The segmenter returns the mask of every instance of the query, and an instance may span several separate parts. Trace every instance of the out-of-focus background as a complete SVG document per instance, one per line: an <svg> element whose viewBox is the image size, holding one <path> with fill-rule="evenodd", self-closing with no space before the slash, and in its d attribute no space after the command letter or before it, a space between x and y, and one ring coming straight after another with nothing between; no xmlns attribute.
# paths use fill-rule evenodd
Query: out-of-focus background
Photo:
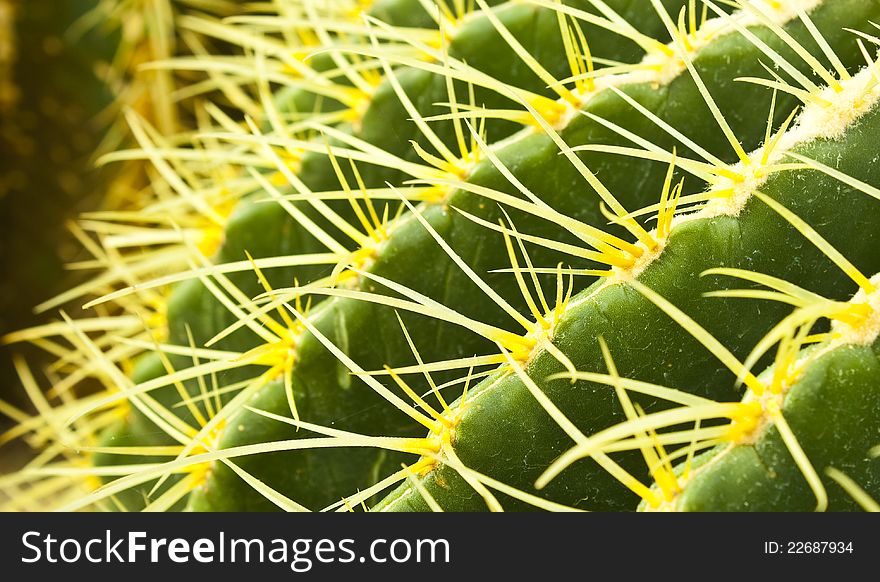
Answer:
<svg viewBox="0 0 880 582"><path fill-rule="evenodd" d="M102 195L103 173L95 169L93 157L106 132L106 109L112 102L112 95L102 79L109 56L113 55L114 38L97 34L71 35L71 25L96 4L89 0L0 0L0 276L0 335L46 320L34 313L34 306L68 286L75 274L66 272L63 263L76 257L78 247L64 225L79 210L95 205ZM29 358L40 358L38 351L21 344L0 347L0 398L20 407L26 407L25 397L11 363L11 350L24 351ZM0 473L22 453L13 446L0 453ZM0 434L10 426L10 420L0 414Z"/></svg>

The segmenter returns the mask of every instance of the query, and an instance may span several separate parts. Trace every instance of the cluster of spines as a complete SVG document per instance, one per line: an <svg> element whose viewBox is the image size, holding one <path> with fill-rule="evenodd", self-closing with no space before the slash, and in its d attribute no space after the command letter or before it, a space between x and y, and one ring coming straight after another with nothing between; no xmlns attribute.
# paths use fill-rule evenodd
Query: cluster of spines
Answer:
<svg viewBox="0 0 880 582"><path fill-rule="evenodd" d="M169 168L169 164L165 163L157 158L153 157L154 161L158 161L157 166L160 170L164 170L163 174L172 177L169 181L173 184L176 182L181 183L179 179L175 180L172 172L180 168ZM137 128L137 122L134 122L135 127L134 127L136 135L141 136L141 142L145 144L145 148L148 154L152 148L151 144L143 137L145 133L144 128ZM45 328L41 330L36 330L29 335L27 334L21 336L20 339L26 339L29 337L43 333L52 333L54 330L54 326L49 328ZM105 322L102 320L97 320L92 322L83 322L86 324L80 329L88 329L90 325L98 329ZM123 325L123 319L115 318L111 324L114 331L122 331L120 326ZM138 238L138 233L134 233L127 241L131 244L143 243L143 239ZM151 232L145 233L147 237L153 237L153 240L159 241L162 237L161 236L157 237L157 233L154 228ZM157 301L145 302L148 305L156 305L161 308L162 304L161 297ZM167 252L160 255L157 259L166 261L170 258ZM131 350L133 347L137 348L136 341L135 340L135 346L130 345L134 342L127 342L128 344L123 350ZM126 275L140 276L144 273L141 272L129 273L127 269L124 271ZM74 290L74 293L69 294L66 296L59 299L59 301L75 295L76 292L81 290ZM112 269L109 277L118 276L115 272L111 272L120 270L118 269ZM74 377L69 383L75 382L79 377L75 374ZM87 372L90 366L81 366L81 371L84 367ZM124 234L117 237L121 240L124 238ZM142 318L152 322L153 318ZM155 260L153 265L144 265L149 267L155 265ZM114 360L117 354L113 354ZM131 278L126 281L130 283ZM142 339L140 344L143 345ZM182 197L185 193L181 193ZM97 287L92 287L90 288L94 289ZM127 351L127 354L131 352Z"/></svg>
<svg viewBox="0 0 880 582"><path fill-rule="evenodd" d="M539 340L547 340L546 334L542 335L539 330L546 328L545 323L550 322L554 323L549 327L554 327L559 314L564 311L569 302L566 298L568 293L565 289L564 280L576 274L581 274L569 269L546 269L557 281L557 308L550 310L546 299L541 291L541 285L538 278L540 270L533 267L530 259L525 252L523 242L533 242L537 241L545 244L554 242L520 233L514 225L509 219L498 226L494 226L495 230L500 230L505 240L500 243L505 245L509 252L508 254L511 259L511 269L514 273L517 287L523 290L523 298L528 306L530 311L535 317L536 323L531 322L526 318L518 313L516 309L508 304L502 299L498 293L493 291L488 285L479 283L479 276L470 269L463 261L459 260L455 261L455 255L452 259L475 281L476 285L486 291L494 302L499 303L502 307L507 306L504 311L513 316L516 321L526 324L526 329L530 332L529 335L535 335ZM651 251L658 251L661 245L659 240L668 237L670 229L673 223L672 218L675 212L675 205L673 201L683 201L680 197L682 189L681 186L672 187L672 173L666 174L667 179L665 180L661 202L655 209L649 211L659 211L658 224L659 224L658 231L653 236L635 222L632 216L628 215L619 204L615 205L615 200L608 190L603 187L594 176L592 180L587 176L591 176L588 169L585 176L591 185L600 187L600 195L603 190L606 195L605 199L612 208L611 211L617 215L613 217L617 222L621 222L628 226L628 230L638 237L640 243L645 248L638 247L619 238L620 237L609 238L610 235L600 234L600 231L594 226L583 224L579 224L575 221L566 217L560 213L554 213L552 210L541 205L540 199L534 200L528 205L522 202L515 202L513 198L503 198L503 202L508 203L513 207L551 221L558 218L567 226L575 226L574 235L577 236L581 234L580 239L589 238L585 242L594 246L598 245L606 252L587 251L593 253L583 258L594 258L598 256L610 257L619 256L625 256L624 251L635 251L629 254L646 255L645 250L649 251L647 254L650 256ZM510 367L519 374L523 372L523 365L528 364L531 359L531 354L538 342L528 338L516 340L514 335L508 331L496 329L493 329L490 326L482 328L489 334L488 337L491 341L500 343L501 349L501 353L497 356L490 356L489 358L475 359L465 359L455 364L461 367L467 367L498 363L504 363L507 359ZM448 417L453 410L458 410L457 414L461 414L463 406L455 407L456 406L448 407L440 395L438 399L442 404L443 413L430 409L437 414L429 415L435 418L428 418L423 414L412 408L412 406L400 401L400 397L392 395L388 392L389 400L398 402L398 408L404 408L416 413L410 416L420 416L423 424L433 431L437 431L440 436L446 435L445 439L439 437L439 444L436 443L431 445L424 443L419 439L415 439L413 443L396 444L397 450L404 450L409 452L420 451L424 454L428 451L438 451L443 450L449 452L443 461L451 465L456 465L457 461L454 455L454 451L451 447L451 439L449 436L449 431L438 430L439 425L447 426L441 419L445 419L449 422L451 422ZM247 309L253 312L252 316L241 310L240 306L237 307L232 304L228 306L238 308L237 316L243 325L251 322L260 321L271 328L270 318L267 318L265 314L271 309L281 309L282 314L287 307L286 304L294 298L304 294L313 294L318 296L326 294L361 299L377 300L375 294L367 298L367 293L362 293L362 296L357 296L358 290L348 290L344 288L334 288L330 289L319 287L312 287L306 286L299 287L292 292L287 292L287 295L281 295L281 299L275 299L274 302L268 302L262 310ZM403 309L430 311L434 315L439 315L446 319L453 318L453 323L469 325L477 325L466 318L446 308L444 312L437 303L430 300L411 291L407 294L407 290L403 287L399 285L395 286L394 282L386 279L381 279L377 276L373 274L372 279L378 283L392 290L402 294L410 300L404 303L399 300L392 304L389 299L383 299L378 301ZM304 309L300 306L291 306L292 313L281 317L282 324L289 331L297 328L298 325L305 328L317 337L326 340L326 337L317 329L310 326L310 322L303 315ZM405 383L401 379L400 374L415 371L413 370L425 372L429 383L432 387L434 392L439 395L440 392L435 383L430 377L429 372L431 371L429 367L423 365L422 358L418 353L417 348L406 334L407 342L411 347L416 356L419 365L414 368L398 373L392 370L388 373L405 392L418 396L410 389L404 389ZM701 165L695 162L677 157L675 153L668 153L664 156L659 154L656 150L652 151L646 147L647 154L643 154L644 157L650 154L663 160L673 162L672 166L677 165L682 168L688 170L689 168L694 169L699 176L705 176L707 172L705 170L705 164ZM350 439L355 437L352 435L342 435L341 431L336 431L336 434L330 434L329 429L323 429L314 425L308 425L296 418L296 414L294 410L290 411L293 412L293 422L299 427L319 433L327 434L329 438L337 438L336 446L346 446L345 443L351 443ZM533 115L533 119L536 125L544 132L559 139L555 128L535 108L532 104L527 101L522 104L524 109ZM458 462L459 473L464 477L467 482L473 484L477 484L477 490L485 489L484 483L486 479L492 480L488 476L482 475L483 480L474 476L474 472ZM219 352L211 352L210 350L198 349L194 347L190 350L194 361L201 357L208 359L215 359L219 360L230 355ZM207 377L207 373L223 370L223 364L218 365L196 366L197 370L192 373L189 377L198 379ZM486 154L493 164L500 169L505 177L514 175L501 164L496 155L493 154L490 148L486 148ZM343 351L337 348L333 355L338 355L346 364L352 367L352 371L362 374L365 372L347 357ZM721 168L720 160L714 159L716 163L716 167L720 174L722 179L729 179L731 174L736 175L736 170L728 167ZM620 276L620 271L632 273L635 262L620 264L611 264L617 270L610 273ZM481 196L489 194L487 199L494 202L503 194L484 187L484 190L476 193ZM528 275L531 273L529 277L538 292L538 296L532 300L529 293L526 291L528 287L526 278L522 276L524 274ZM255 272L259 273L260 266L258 262L262 259L257 259L253 262L246 265L243 260L240 268L253 268ZM517 248L521 250L526 266L525 268L519 266L516 256L514 240ZM159 417L166 416L165 424L170 426L167 428L174 430L175 421L169 420L175 415L160 414ZM371 279L371 274L361 268L355 267L353 271L367 279ZM227 460L234 454L227 451L225 454L230 456L224 458L224 453L214 455L215 458L228 459L224 461L227 466L234 467ZM211 458L212 454L206 454L201 457L197 456L189 460L189 465L197 465L196 461L199 459ZM419 397L413 400L418 407L428 410L426 402ZM431 228L428 222L421 218L420 214L416 213L412 215L419 220L419 223L430 229ZM381 392L383 390L388 391L383 386L374 380L369 380L375 389ZM203 272L203 280L205 272L213 276L217 276L217 270L207 266ZM152 478L147 470L146 474L142 472L137 475L138 480L143 478L145 482ZM434 238L440 243L444 250L448 250L454 253L449 246L444 244L441 238L435 234ZM475 132L474 139L481 147L485 147L479 132ZM553 349L553 342L541 341L539 347ZM142 385L138 385L139 392L145 394L153 387ZM264 447L255 447L251 450L255 452L259 449L266 453L274 449L269 446ZM254 481L254 477L250 475L250 479L243 477L250 486L254 486L259 480ZM196 445L195 444L184 448L186 454L190 454L196 449ZM570 160L577 165L576 158L572 157L570 150L566 147L565 152ZM748 165L749 161L748 157L743 153L739 156L743 164ZM410 474L407 472L402 473L398 472L395 475L397 479L406 478ZM201 433L206 432L205 427L210 427L209 433L213 428L210 422L204 422ZM352 160L351 152L340 152L338 157L347 157ZM699 195L688 199L684 199L699 202L703 201L707 198L699 199ZM329 146L330 154L328 158L333 159L336 154L334 154L333 146ZM232 469L242 478L242 468ZM165 349L172 353L175 348L164 346L159 351ZM176 373L172 373L173 370L165 369L173 380ZM267 157L272 155L270 147L265 147ZM182 380L189 375L185 372L177 376ZM256 489L263 495L267 495L267 489ZM468 374L468 381L464 381L465 386L470 385L471 374ZM393 197L397 192L392 188L387 189ZM261 276L260 278L264 286L269 287L268 283ZM524 186L520 191L528 197L527 190ZM168 467L164 469L166 474L172 471L173 467ZM387 487L389 481L383 480L379 483ZM273 495L272 499L278 504L280 498ZM186 348L176 348L181 353L187 352ZM561 360L565 359L564 354L555 354ZM345 182L345 178L339 174L340 183ZM197 418L204 415L193 412L193 416ZM505 487L503 484L494 481L495 486ZM465 404L468 399L462 398L459 404ZM279 444L275 450L284 450L282 445ZM370 495L379 490L371 487ZM358 497L362 500L368 498L369 494ZM435 366L435 370L443 370L443 366ZM184 392L180 392L183 400L187 400ZM424 464L418 466L419 471L425 469ZM295 444L290 443L286 444L291 448L295 448ZM781 88L781 82L777 81L777 89ZM163 362L163 366L170 367L170 363ZM120 401L125 400L121 396L114 399ZM301 443L301 446L306 447L310 445L307 443ZM260 181L260 185L266 185L267 181ZM537 396L540 394L540 389L533 393ZM684 142L689 145L693 144L692 140ZM344 190L349 190L349 185L345 184ZM247 302L249 298L247 296L243 296L244 301ZM186 466L186 463L178 463L181 467ZM637 141L636 143L640 145L644 145L644 139L641 143ZM609 246L609 241L617 241L613 244ZM537 306L537 302L541 303L542 309ZM278 293L269 296L277 298ZM154 386L161 386L161 383L154 383ZM520 496L527 496L529 495L521 492ZM296 318L297 323L290 319L292 317ZM513 183L519 187L521 183L515 182ZM172 384L175 382L168 380L167 384ZM237 299L242 300L240 292ZM202 393L207 394L207 389L204 389ZM514 343L505 343L504 339ZM512 492L508 486L507 493ZM150 449L155 453L158 449ZM175 486L179 492L181 487ZM688 50L686 46L679 47ZM118 484L117 487L120 487L125 484ZM83 343L86 344L87 340L83 339ZM129 483L135 479L128 479ZM669 23L674 25L670 18ZM685 45L685 42L681 42L680 45ZM730 134L729 127L726 133ZM570 246L564 249L569 251ZM221 286L226 284L221 281ZM686 65L688 57L685 57ZM280 168L280 164L274 164ZM493 226L491 224L481 226ZM559 246L563 243L555 243ZM274 325L279 326L278 321ZM406 333L406 327L404 327L404 333ZM134 395L126 395L130 397L134 397ZM204 398L204 402L210 399ZM420 444L414 444L416 440ZM293 405L291 402L291 409L293 409ZM329 147L324 143L325 148ZM694 14L693 9L690 14ZM769 147L767 155L769 157ZM710 159L710 164L714 161ZM448 182L448 178L443 178ZM366 192L366 187L362 189ZM735 188L730 188L731 192ZM167 497L163 503L167 502ZM459 182L454 183L458 186ZM593 273L594 269L589 272ZM199 384L204 387L203 383ZM723 125L721 129L725 129ZM736 142L735 138L732 142ZM347 446L354 446L350 444Z"/></svg>

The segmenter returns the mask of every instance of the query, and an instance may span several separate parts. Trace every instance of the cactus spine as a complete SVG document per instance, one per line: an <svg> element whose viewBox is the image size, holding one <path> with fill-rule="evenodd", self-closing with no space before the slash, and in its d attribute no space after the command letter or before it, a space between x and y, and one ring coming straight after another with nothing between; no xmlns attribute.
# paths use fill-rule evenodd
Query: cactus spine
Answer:
<svg viewBox="0 0 880 582"><path fill-rule="evenodd" d="M576 509L633 510L639 503L681 509L717 465L691 454L719 443L743 423L738 376L755 395L764 385L740 361L745 359L785 316L785 304L723 294L723 278L700 275L718 268L757 271L839 301L854 283L869 293L867 274L880 271L872 236L878 216L873 145L877 66L867 45L880 2L743 1L729 14L713 2L520 2L490 7L481 0L437 17L439 33L380 22L378 7L361 22L318 17L317 2L260 22L268 28L287 19L308 24L324 46L319 67L298 70L289 83L277 37L268 43L247 31L256 18L197 28L241 43L254 67L247 73L228 61L180 62L253 84L251 96L223 89L245 112L240 121L215 106L205 105L199 145L217 157L207 162L181 143L165 142L131 117L141 151L117 154L116 159L146 158L180 199L209 215L242 199L209 245L202 230L175 247L173 264L138 263L135 275L110 281L120 287L89 305L127 307L176 282L167 304L167 326L126 342L125 360L144 349L133 376L125 374L124 359L90 337L85 319L60 326L73 345L80 376L99 375L108 390L43 412L45 431L56 428L58 442L98 437L87 449L105 485L62 506L72 510L110 501L132 508L201 510L344 509L368 502L380 510ZM840 460L869 495L876 493L870 465L842 461L831 444L821 463ZM96 435L88 420L122 406L126 416ZM15 483L48 478L54 469L38 467L7 479ZM822 503L815 472L799 471L822 508L852 508ZM693 475L673 504L668 486ZM773 442L781 454L793 448L787 432ZM856 237L839 226L857 222L867 235ZM690 430L673 432L671 418L694 424ZM674 474L671 461L687 454L687 467ZM733 422L721 428L699 424L718 417ZM376 505L377 497L398 482L402 485ZM272 89L287 84L281 100Z"/></svg>

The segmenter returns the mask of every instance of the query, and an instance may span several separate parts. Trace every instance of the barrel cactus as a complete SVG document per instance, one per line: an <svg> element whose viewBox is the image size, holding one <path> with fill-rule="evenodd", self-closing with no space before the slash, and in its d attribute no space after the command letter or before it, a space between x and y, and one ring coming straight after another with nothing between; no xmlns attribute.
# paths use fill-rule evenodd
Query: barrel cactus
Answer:
<svg viewBox="0 0 880 582"><path fill-rule="evenodd" d="M110 243L95 246L94 279L48 304L61 309L58 321L7 336L7 342L34 342L58 359L39 374L20 357L14 362L36 412L2 407L18 424L1 439L24 439L40 450L30 463L0 480L17 506L26 508L220 511L747 510L850 510L875 508L880 485L880 399L876 395L880 322L880 254L872 234L880 221L880 179L877 164L880 0L518 0L513 2L388 0L371 3L280 0L266 8L221 19L187 15L176 25L228 44L224 55L203 51L146 65L156 70L199 72L205 78L192 86L194 129L165 137L133 109L123 115L138 146L107 154L103 163L150 163L154 200L124 218L102 215Z"/></svg>

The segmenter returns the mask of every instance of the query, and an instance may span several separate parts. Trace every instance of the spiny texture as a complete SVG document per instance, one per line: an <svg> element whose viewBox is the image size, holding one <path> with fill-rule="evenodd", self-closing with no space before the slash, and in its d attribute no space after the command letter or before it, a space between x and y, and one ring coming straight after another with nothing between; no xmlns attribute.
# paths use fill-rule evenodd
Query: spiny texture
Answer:
<svg viewBox="0 0 880 582"><path fill-rule="evenodd" d="M91 295L92 315L13 334L8 341L32 341L56 355L46 396L23 359L16 363L37 415L7 407L20 425L4 438L24 437L45 450L29 467L1 479L21 499L69 510L86 508L224 510L652 510L847 509L869 506L880 485L872 450L880 413L872 396L879 317L876 229L880 220L880 176L876 170L880 68L875 58L880 1L851 0L650 1L526 0L506 3L391 0L375 4L287 0L261 12L217 20L200 15L179 19L179 27L238 47L238 52L160 60L153 69L201 72L208 79L180 90L195 96L196 131L168 138L133 111L125 116L139 148L109 154L105 161L151 163L158 200L135 214L96 216L106 237L91 243L103 260L93 281L47 304L52 307ZM97 380L103 388L85 394L80 385Z"/></svg>
<svg viewBox="0 0 880 582"><path fill-rule="evenodd" d="M58 2L27 11L21 1L5 0L0 3L0 152L0 213L3 217L3 228L0 234L0 267L5 274L0 290L0 327L5 333L37 321L29 312L35 297L46 298L62 289L58 284L63 274L63 257L69 254L61 246L64 221L74 216L75 205L99 189L100 178L90 167L89 157L100 138L89 133L90 121L111 101L106 88L91 69L91 60L106 47L94 42L84 42L73 51L64 51L63 34L74 12L70 3ZM1 397L15 398L19 403L17 382L3 361ZM35 70L47 71L40 75L31 74Z"/></svg>

